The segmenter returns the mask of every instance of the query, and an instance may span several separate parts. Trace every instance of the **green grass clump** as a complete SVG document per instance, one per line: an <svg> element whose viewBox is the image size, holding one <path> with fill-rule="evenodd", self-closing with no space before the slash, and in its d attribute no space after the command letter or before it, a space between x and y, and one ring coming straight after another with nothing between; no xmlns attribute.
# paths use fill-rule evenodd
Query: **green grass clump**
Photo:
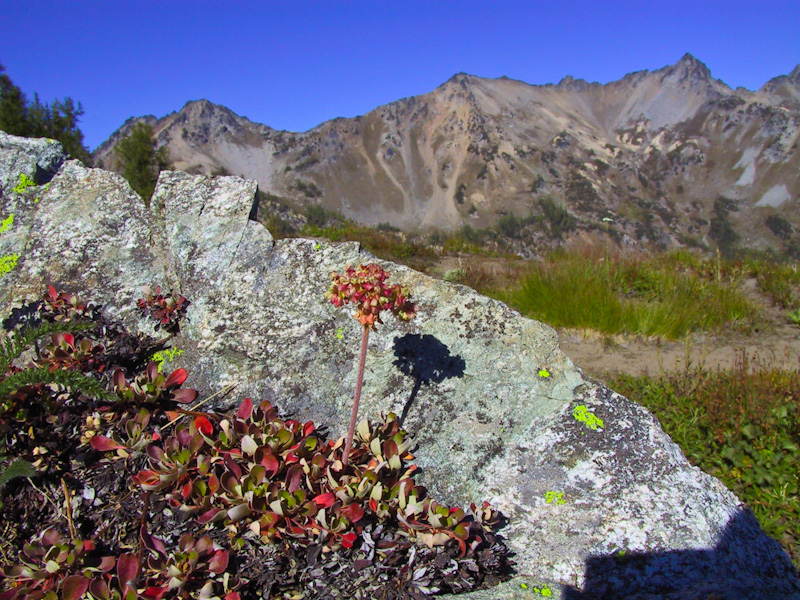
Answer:
<svg viewBox="0 0 800 600"><path fill-rule="evenodd" d="M783 308L791 309L798 305L800 298L797 292L797 288L800 284L800 268L795 264L762 261L751 266L756 270L758 288L769 297L777 305Z"/></svg>
<svg viewBox="0 0 800 600"><path fill-rule="evenodd" d="M496 295L526 315L546 322L555 327L586 328L609 334L619 333L679 339L694 331L718 329L730 323L745 323L757 315L757 310L738 289L738 281L734 278L715 277L706 262L686 252L675 253L649 258L620 258L588 256L573 252L554 252L542 263L532 265L530 273L510 288Z"/></svg>
<svg viewBox="0 0 800 600"><path fill-rule="evenodd" d="M381 259L399 262L423 271L433 262L438 255L432 248L418 240L410 238L404 234L383 228L377 229L359 225L349 220L342 219L330 221L324 226L316 226L312 224L306 224L301 231L302 236L316 237L323 238L336 242L343 241L357 241L368 251Z"/></svg>
<svg viewBox="0 0 800 600"><path fill-rule="evenodd" d="M766 532L778 540L796 564L800 563L800 464L797 459L800 448L800 372L780 370L759 365L753 368L745 355L741 354L734 369L722 372L694 371L657 377L618 375L612 377L608 386L651 410L659 419L664 429L682 449L692 463L720 479L750 507Z"/></svg>

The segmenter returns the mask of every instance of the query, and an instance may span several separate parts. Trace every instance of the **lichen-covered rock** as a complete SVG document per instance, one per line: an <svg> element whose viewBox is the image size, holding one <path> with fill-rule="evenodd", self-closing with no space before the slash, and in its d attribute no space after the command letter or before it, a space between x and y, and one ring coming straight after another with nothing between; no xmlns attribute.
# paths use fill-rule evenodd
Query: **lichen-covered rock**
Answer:
<svg viewBox="0 0 800 600"><path fill-rule="evenodd" d="M53 140L43 138L35 139L12 136L0 130L0 151L3 156L3 160L0 164L0 192L5 196L20 184L20 177L23 173L37 185L42 185L47 183L67 159L67 155L60 144Z"/></svg>
<svg viewBox="0 0 800 600"><path fill-rule="evenodd" d="M554 331L466 288L435 280L404 267L377 261L413 293L420 312L412 322L388 321L370 336L361 414L374 419L389 411L396 412L417 442L416 461L423 469L422 482L443 502L463 505L488 499L509 518L504 532L520 575L498 588L471 593L465 598L530 598L538 595L576 599L605 598L800 598L800 586L790 560L725 487L690 464L647 411L584 376L559 349ZM352 400L361 331L358 323L323 299L331 271L374 259L353 243L337 244L298 239L275 241L261 224L249 220L256 184L236 178L210 178L162 172L149 211L121 178L71 162L65 163L37 204L3 194L2 209L15 202L15 247L20 254L18 267L0 280L5 313L20 299L39 296L47 283L84 294L133 327L152 328L133 308L140 284L161 285L183 293L192 303L173 345L184 351L174 364L189 369L189 384L205 397L235 385L235 389L214 399L218 407L233 405L246 396L269 399L285 411L318 422L336 436L345 432ZM9 151L0 151L0 163L12 179L19 176Z"/></svg>
<svg viewBox="0 0 800 600"><path fill-rule="evenodd" d="M105 306L114 316L122 318L132 327L137 321L135 301L141 295L140 288L154 280L162 281L177 280L171 272L172 262L167 258L163 230L154 226L154 219L140 198L121 176L104 170L87 168L77 160L66 161L46 186L32 186L19 194L11 193L8 204L4 193L2 214L15 210L13 228L0 235L0 245L6 253L6 242L18 257L16 267L3 278L0 298L7 302L11 299L30 299L40 297L46 285L51 284L60 289L83 292Z"/></svg>

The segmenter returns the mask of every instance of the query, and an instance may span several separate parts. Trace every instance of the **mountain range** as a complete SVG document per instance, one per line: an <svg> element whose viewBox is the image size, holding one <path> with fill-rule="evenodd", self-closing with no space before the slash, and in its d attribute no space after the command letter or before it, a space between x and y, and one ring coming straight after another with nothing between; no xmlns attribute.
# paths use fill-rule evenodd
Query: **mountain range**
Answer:
<svg viewBox="0 0 800 600"><path fill-rule="evenodd" d="M408 231L486 227L513 214L538 237L551 238L565 233L554 226L554 214L572 224L570 236L590 232L610 236L624 245L778 248L800 244L800 163L797 144L800 128L800 64L788 74L773 78L757 91L734 89L712 77L708 67L688 53L675 64L653 71L637 71L607 85L566 77L557 84L533 85L504 77L493 80L460 73L427 94L398 100L355 118L335 118L305 132L278 131L205 100L190 101L179 111L160 118L149 116L129 119L94 152L95 165L118 171L113 147L139 120L152 124L158 144L167 147L175 168L193 173L241 175L258 181L260 190L281 197L298 208L316 204L366 225L387 224Z"/></svg>

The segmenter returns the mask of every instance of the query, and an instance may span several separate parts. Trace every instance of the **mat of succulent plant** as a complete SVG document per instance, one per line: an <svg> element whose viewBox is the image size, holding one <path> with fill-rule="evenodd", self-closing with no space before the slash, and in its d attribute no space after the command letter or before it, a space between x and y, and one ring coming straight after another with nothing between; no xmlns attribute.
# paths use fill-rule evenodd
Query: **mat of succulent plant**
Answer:
<svg viewBox="0 0 800 600"><path fill-rule="evenodd" d="M414 478L416 467L409 463L411 442L392 413L380 423L359 422L349 453L341 440L328 439L311 423L283 417L272 403L244 400L232 414L202 412L196 391L183 387L188 375L184 368L167 373L166 364L150 360L168 341L133 335L103 316L102 309L50 288L41 300L18 309L3 324L8 335L0 348L2 399L0 403L0 551L0 600L31 598L78 600L189 598L421 598L440 591L454 593L489 586L509 576L511 563L506 548L494 533L501 517L487 504L464 509L439 505ZM176 331L186 311L147 311L165 329ZM391 305L413 317L406 291L387 286Z"/></svg>

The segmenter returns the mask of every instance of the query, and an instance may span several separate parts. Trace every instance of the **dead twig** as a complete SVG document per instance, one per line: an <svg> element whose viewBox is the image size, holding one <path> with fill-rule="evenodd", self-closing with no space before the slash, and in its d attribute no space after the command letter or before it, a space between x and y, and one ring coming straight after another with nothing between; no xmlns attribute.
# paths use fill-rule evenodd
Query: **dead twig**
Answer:
<svg viewBox="0 0 800 600"><path fill-rule="evenodd" d="M162 431L175 423L187 414L192 414L198 408L212 399L218 396L225 396L239 384L233 383L203 400L187 410L180 410L181 414L170 421L162 427Z"/></svg>
<svg viewBox="0 0 800 600"><path fill-rule="evenodd" d="M62 476L61 483L65 498L65 507L68 524L71 538L73 542L75 541L77 536L72 517L71 508L71 495L65 481Z"/></svg>

